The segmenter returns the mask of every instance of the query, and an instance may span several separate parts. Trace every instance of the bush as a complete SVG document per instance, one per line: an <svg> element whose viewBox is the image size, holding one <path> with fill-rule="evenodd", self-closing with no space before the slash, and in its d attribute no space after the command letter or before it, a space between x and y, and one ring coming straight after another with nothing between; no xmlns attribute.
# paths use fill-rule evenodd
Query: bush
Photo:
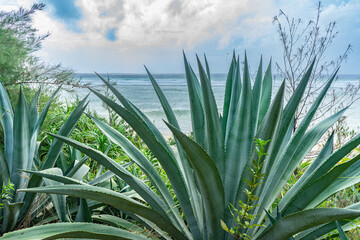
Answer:
<svg viewBox="0 0 360 240"><path fill-rule="evenodd" d="M333 134L329 139L318 156L308 169L277 204L274 212L273 206L287 181L298 165L324 134L342 115L346 108L310 128L310 123L336 75L331 76L295 132L293 133L294 118L312 72L314 62L310 66L288 102L284 102L285 85L283 83L271 102L272 82L270 64L263 78L262 74L262 60L252 88L246 55L244 63L244 75L241 82L239 60L234 56L228 73L225 91L223 112L220 117L211 87L209 67L205 58L206 71L198 58L200 83L185 57L185 69L189 93L193 131L193 140L182 133L170 105L152 75L148 74L166 114L168 125L175 138L178 154L178 158L161 134L147 117L108 82L103 80L123 106L96 91L91 90L134 129L155 156L166 173L178 201L181 212L164 182L152 163L124 136L115 129L94 117L90 117L109 139L121 147L142 170L156 189L156 193L142 181L106 155L80 142L58 135L51 135L77 149L107 168L124 181L142 197L140 201L132 199L121 193L93 186L70 184L21 190L25 192L36 192L66 195L98 201L131 213L139 218L163 237L177 239L225 239L231 237L221 228L221 221L231 227L235 223L231 213L226 207L230 204L234 206L240 201L246 203L251 196L256 196L251 202L251 206L256 206L248 212L255 217L247 224L241 220L241 224L256 226L240 230L242 235L257 239L288 239L295 235L299 239L319 237L337 228L335 221L339 220L340 225L344 226L349 223L346 219L354 219L360 216L360 204L355 204L345 208L316 208L331 195L360 181L357 177L360 173L360 155L353 156L349 161L339 165L336 164L360 144L360 133L333 153ZM249 183L253 183L252 160L257 158L255 139L271 140L262 150L269 155L262 155L259 162L263 182L252 192ZM97 236L113 238L107 226L97 226L96 232L89 232L92 222L78 227L87 232L88 237ZM77 236L62 225L53 224L52 228L57 237L68 236ZM3 236L13 240L20 232L25 237L37 231L32 228Z"/></svg>

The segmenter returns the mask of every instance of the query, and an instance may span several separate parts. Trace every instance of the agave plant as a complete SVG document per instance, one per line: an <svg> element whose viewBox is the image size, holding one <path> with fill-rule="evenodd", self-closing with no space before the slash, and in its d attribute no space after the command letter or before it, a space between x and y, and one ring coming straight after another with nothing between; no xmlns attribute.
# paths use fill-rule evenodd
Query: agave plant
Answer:
<svg viewBox="0 0 360 240"><path fill-rule="evenodd" d="M115 175L109 171L102 173L102 168L99 168L98 174L90 181L83 181L88 178L90 168L84 164L88 158L87 156L81 157L81 153L77 150L70 147L70 155L72 159L72 165L66 162L61 153L57 163L58 167L51 168L43 170L22 170L22 172L28 173L41 178L44 180L46 186L64 184L70 184L91 185L114 190L117 189L127 192L123 194L132 197L137 197L137 194L133 191L128 191L129 189L123 186L120 181L110 181ZM64 209L56 209L56 211L60 211L64 214L69 215L69 220L72 221L71 214L75 217L72 219L76 222L92 222L92 210L100 211L107 206L95 201L86 201L85 199L73 198L67 199L66 204L68 211ZM42 220L35 224L40 225L60 220L61 213L54 217L50 212L40 214ZM43 201L41 205L37 206L38 209L42 209L48 205L49 201ZM100 219L94 218L98 221L104 221L110 216L106 215L101 215ZM132 164L132 162L123 165L122 167L126 168ZM104 153L106 155L110 147L110 145ZM52 199L53 202L58 200L56 199Z"/></svg>
<svg viewBox="0 0 360 240"><path fill-rule="evenodd" d="M147 204L132 199L118 192L90 185L70 184L20 190L25 192L59 194L89 199L108 204L133 214L142 221L151 226L164 238L183 239L228 239L232 238L221 226L221 221L227 226L233 226L235 222L229 209L229 204L236 206L239 201L247 203L249 184L252 178L252 164L257 154L254 139L271 140L264 148L265 154L260 158L261 174L264 183L257 186L252 194L257 197L253 202L250 214L255 216L248 225L255 226L242 229L241 233L256 239L313 239L337 228L336 219L343 227L350 220L360 216L360 204L355 204L345 209L331 208L315 208L331 195L360 181L357 177L360 173L360 154L342 164L337 163L360 144L360 133L334 153L332 135L317 157L305 173L276 205L276 200L283 187L297 166L315 145L327 130L340 118L346 109L328 117L314 126L309 125L336 75L332 76L321 91L296 131L292 133L294 117L309 80L314 63L310 66L293 95L284 103L284 82L272 99L272 76L270 62L263 78L261 61L252 87L246 55L244 61L244 71L242 81L240 75L240 62L234 56L227 76L224 100L223 112L219 115L217 104L212 91L209 67L205 57L205 69L198 58L199 80L184 55L185 70L191 111L193 139L182 133L174 113L164 94L148 70L146 69L167 117L167 124L175 137L177 153L168 145L159 131L143 113L110 84L100 77L122 104L118 104L97 91L90 89L132 127L149 147L165 171L178 200L177 204L152 164L134 145L118 132L106 124L93 117L89 116L111 141L121 146L129 156L144 172L156 190L151 189L143 182L107 156L81 143L59 135L52 136L77 149L98 162L129 184L142 198ZM109 226L95 225L91 223L75 225L65 223L49 225L46 237L76 237L85 235L92 238L105 239L142 238ZM20 235L29 239L37 238L37 233L41 227L22 230L4 235L4 239L14 239Z"/></svg>
<svg viewBox="0 0 360 240"><path fill-rule="evenodd" d="M17 193L17 190L21 188L40 186L43 180L35 175L31 177L19 170L30 170L39 169L44 170L53 167L57 158L62 150L63 142L55 140L51 146L44 162L39 161L38 153L39 149L38 136L52 101L60 89L59 87L48 101L39 116L37 105L40 94L40 89L35 95L28 106L22 90L20 89L19 98L15 110L12 107L6 91L0 82L0 103L1 125L4 135L4 154L0 149L0 186L5 187L9 184L13 185L13 191L8 194L6 199L1 199L5 207L0 211L1 223L1 228L0 232L4 233L12 230L23 221L25 217L30 218L35 209L33 205L36 194L32 193ZM86 98L78 106L58 133L64 136L69 136L77 121L86 107ZM68 221L64 196L51 195L51 199L59 218L63 221ZM58 185L58 182L47 181L45 185Z"/></svg>

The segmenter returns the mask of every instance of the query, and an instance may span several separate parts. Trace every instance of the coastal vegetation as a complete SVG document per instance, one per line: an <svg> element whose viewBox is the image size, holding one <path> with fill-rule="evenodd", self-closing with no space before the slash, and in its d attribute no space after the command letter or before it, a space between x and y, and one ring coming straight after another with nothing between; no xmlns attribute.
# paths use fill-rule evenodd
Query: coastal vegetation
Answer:
<svg viewBox="0 0 360 240"><path fill-rule="evenodd" d="M14 186L21 193L34 197L36 193L50 194L59 219L64 223L72 220L67 212L64 195L79 199L80 205L74 221L93 222L103 218L131 226L133 222L115 215L93 213L89 205L92 200L103 206L108 205L145 224L155 231L151 236L178 239L226 239L233 235L247 239L287 239L295 236L298 240L319 237L336 229L338 225L348 228L352 223L348 221L360 216L357 202L345 208L318 207L335 193L359 183L358 174L359 154L348 156L360 143L359 134L334 152L332 134L315 160L309 165L308 169L280 199L278 197L299 164L325 133L343 114L346 108L328 117L311 128L310 123L336 75L331 77L302 121L297 130L293 133L294 116L312 72L313 63L309 68L289 101L284 102L285 84L283 83L274 97L271 96L272 88L271 64L262 77L262 59L259 64L258 73L252 87L246 55L244 65L244 75L240 78L240 62L234 54L228 73L223 112L219 115L218 110L211 87L210 72L205 58L205 69L198 59L199 80L184 55L184 61L189 94L193 129L193 140L181 132L176 118L168 101L152 75L148 74L165 112L168 126L173 133L177 149L176 154L149 119L105 79L99 76L122 105L90 87L93 93L101 99L137 133L160 164L170 185L166 183L153 164L129 139L112 127L92 115L86 114L109 140L120 147L146 176L150 186L137 176L102 152L76 140L68 138L69 134L48 134L56 139L52 144L66 144L86 155L80 160L83 164L88 157L110 171L96 175L93 180L76 179L55 166L54 158L50 158L48 153L42 166L35 171L25 166L21 168L32 176L26 189ZM19 236L36 238L40 228L42 236L52 238L86 236L90 238L122 238L122 230L105 225L95 225L91 223L76 224L76 230L71 230L74 223L47 224L47 228L33 227L4 234L3 239L13 239ZM118 182L109 187L98 185L101 179L108 180L115 176ZM30 183L32 179L44 178L46 187ZM119 185L119 179L123 180L132 190L123 192ZM80 102L77 117L84 111L86 98ZM233 210L246 217L236 218L228 206L233 206ZM343 163L337 164L346 157L350 158ZM140 238L145 232L136 232ZM234 228L236 223L242 228ZM60 202L64 205L55 207ZM237 211L238 202L241 209Z"/></svg>
<svg viewBox="0 0 360 240"><path fill-rule="evenodd" d="M31 9L0 13L0 48L0 94L0 175L1 196L0 205L0 239L52 239L67 238L104 239L274 239L360 238L356 228L360 217L360 195L359 191L360 173L360 133L332 132L332 127L342 120L347 107L333 109L332 115L321 114L323 104L337 76L338 66L327 81L322 84L316 93L307 95L317 75L320 53L309 56L304 67L294 79L288 78L274 91L271 59L264 71L261 57L255 76L251 74L246 53L241 61L234 51L226 78L223 106L219 106L214 96L211 71L205 55L203 61L196 55L197 71L192 67L184 52L183 56L190 107L192 130L190 134L181 130L179 121L161 87L146 67L146 72L166 117L165 123L172 133L172 139L166 139L152 121L113 84L110 79L98 74L105 88L89 87L89 94L93 94L104 103L107 119L88 109L89 97L62 104L57 96L64 87L88 87L76 82L71 70L57 66L48 66L32 55L48 35L38 36L31 24L31 14L44 8L44 4L34 4ZM314 147L321 148L314 158L308 156ZM335 138L342 134L348 138L344 144ZM288 91L289 81L293 81L294 89ZM304 99L308 99L305 112ZM283 74L290 74L285 68Z"/></svg>
<svg viewBox="0 0 360 240"><path fill-rule="evenodd" d="M301 78L315 58L314 68L301 103L295 117L294 132L300 123L300 119L304 117L309 107L316 99L319 89L323 88L326 83L323 79L332 74L340 67L342 63L348 59L353 49L352 45L348 44L341 54L335 58L329 59L328 55L333 43L338 38L337 24L335 21L331 21L326 24L320 23L324 20L322 18L323 6L319 0L316 9L315 16L310 20L292 18L282 10L273 18L273 22L276 28L283 51L281 61L276 63L276 67L280 74L282 79L285 79L286 87L286 100L290 97L300 82ZM330 91L325 98L323 103L319 108L313 121L316 121L338 111L347 106L351 105L358 99L357 95L360 89L360 85L351 83L347 83L344 87L337 89L337 91ZM338 122L337 127L342 127L346 128L346 122L342 120ZM336 135L336 141L341 140ZM333 126L331 130L337 130ZM344 115L343 119L347 118Z"/></svg>

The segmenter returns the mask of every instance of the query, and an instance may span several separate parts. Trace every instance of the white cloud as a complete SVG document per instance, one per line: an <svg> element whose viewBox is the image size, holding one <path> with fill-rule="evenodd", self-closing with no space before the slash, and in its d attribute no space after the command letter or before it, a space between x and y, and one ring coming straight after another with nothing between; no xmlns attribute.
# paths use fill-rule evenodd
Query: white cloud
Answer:
<svg viewBox="0 0 360 240"><path fill-rule="evenodd" d="M260 52L270 55L280 54L281 49L279 46L277 33L272 23L272 17L278 14L280 8L293 17L300 17L306 20L314 16L316 1L310 0L275 0L271 1L255 0L159 0L105 0L101 1L77 0L76 5L81 9L83 17L78 22L78 27L83 31L79 34L68 29L64 22L52 17L50 4L46 11L38 12L35 17L35 26L43 33L50 31L51 35L44 43L44 47L39 54L49 60L59 61L69 65L76 66L89 64L90 60L95 65L96 61L104 62L103 65L113 65L115 60L126 64L128 58L130 62L143 63L144 59L158 59L159 56L153 56L156 52L170 55L175 53L181 57L180 49L197 49L205 43L205 49L200 48L207 52L214 52L215 48L219 50L230 48L250 49L258 54ZM350 0L349 3L337 5L329 4L324 8L322 21L326 23L333 20L338 20L340 33L344 30L354 32L354 36L359 36L360 26L358 15L360 11L360 2L356 0ZM30 6L33 1L29 0L0 0L0 4L4 10L13 9L17 6ZM115 29L116 41L112 42L106 39L106 33L111 29ZM209 41L214 49L210 49L206 45Z"/></svg>
<svg viewBox="0 0 360 240"><path fill-rule="evenodd" d="M101 1L90 1L80 0L75 3L82 9L83 14L83 18L79 23L79 27L84 31L80 35L70 31L60 22L51 18L49 12L39 13L36 19L36 26L40 29L51 28L52 36L48 40L53 44L65 49L73 48L81 45L85 43L90 46L96 46L113 44L120 50L151 47L158 46L184 46L191 47L208 39L222 35L231 23L247 13L254 1L250 4L251 1L244 1L230 0L225 4L220 0L198 1L159 0L151 1L146 1L126 0L121 2L113 0ZM116 35L117 39L114 44L106 40L105 35L108 30L116 27Z"/></svg>

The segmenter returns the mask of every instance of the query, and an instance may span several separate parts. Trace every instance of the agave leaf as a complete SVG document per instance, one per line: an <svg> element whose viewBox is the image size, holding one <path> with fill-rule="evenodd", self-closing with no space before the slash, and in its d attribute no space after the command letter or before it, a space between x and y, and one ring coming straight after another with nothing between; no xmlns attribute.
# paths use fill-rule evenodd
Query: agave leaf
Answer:
<svg viewBox="0 0 360 240"><path fill-rule="evenodd" d="M252 143L254 137L251 131L252 119L251 120L252 98L251 85L247 59L245 55L244 75L243 84L240 99L240 103L236 109L235 118L232 124L232 127L229 133L226 149L226 160L225 158L226 165L225 188L226 197L225 202L237 205L236 204L236 198L238 191L242 191L244 190L239 188L240 181L244 178L245 171L249 171L247 165L251 164L251 161L248 161Z"/></svg>
<svg viewBox="0 0 360 240"><path fill-rule="evenodd" d="M222 127L223 125L223 131L224 135L226 133L228 117L229 111L230 101L232 93L232 88L234 76L234 70L236 66L236 61L235 57L233 57L231 63L227 76L226 81L224 99L223 112L222 117L223 115Z"/></svg>
<svg viewBox="0 0 360 240"><path fill-rule="evenodd" d="M37 226L38 226L55 222L56 221L58 221L58 219L57 215L48 215L34 225ZM91 211L96 211L96 210L104 207L104 204L96 201L90 200L88 200L88 206ZM78 206L76 204L72 204L68 211L71 215L76 214L78 210ZM38 205L37 207L33 209L34 211L35 212L40 210L44 208L45 206ZM77 198L73 198L70 200L77 200ZM131 197L133 196L128 196ZM38 208L39 207L41 208Z"/></svg>
<svg viewBox="0 0 360 240"><path fill-rule="evenodd" d="M88 96L86 96L78 105L70 115L64 124L59 130L58 134L65 136L69 136L73 130L77 122L80 118L82 114L85 110L87 105L86 102ZM42 170L54 167L54 165L59 156L63 146L63 142L59 141L55 139L50 147L45 160L41 167L41 171ZM20 217L23 217L28 211L31 207L33 203L36 194L32 193L27 193L24 198L24 202L25 202L24 206L21 211ZM42 179L39 177L32 177L28 184L28 188L40 186Z"/></svg>
<svg viewBox="0 0 360 240"><path fill-rule="evenodd" d="M100 165L96 174L95 178L97 178L101 176L103 174L104 168L102 165ZM111 141L104 153L106 155L108 155L109 150L110 151L112 145Z"/></svg>
<svg viewBox="0 0 360 240"><path fill-rule="evenodd" d="M344 109L322 121L310 130L306 132L317 110L325 96L335 78L336 72L330 79L322 90L313 104L307 113L298 127L292 139L290 140L288 146L284 145L285 151L279 157L277 164L284 167L280 168L275 167L278 172L274 173L275 175L282 176L281 180L289 178L292 171L299 162L312 148L317 142L326 130L338 120L342 115L347 108ZM285 159L293 159L289 162Z"/></svg>
<svg viewBox="0 0 360 240"><path fill-rule="evenodd" d="M265 210L266 214L270 221L272 227L276 222L278 221L273 217L272 216L269 212Z"/></svg>
<svg viewBox="0 0 360 240"><path fill-rule="evenodd" d="M270 143L265 146L265 152L271 152L273 147L276 147L273 140L275 139L279 130L279 125L281 120L282 114L282 110L284 101L285 87L285 82L283 82L280 87L272 103L269 107L269 109L266 114L257 132L255 137L259 139L266 140L264 141L270 140ZM264 162L263 170L267 175L271 168L270 162L268 160ZM253 150L252 159L254 159L255 152ZM262 187L260 185L259 189Z"/></svg>
<svg viewBox="0 0 360 240"><path fill-rule="evenodd" d="M28 164L26 169L31 169L31 168L33 164L33 160L37 144L37 140L40 129L41 128L47 114L50 107L51 103L59 91L60 91L61 87L59 87L52 95L48 101L45 105L40 115L41 116L38 116L38 112L37 105L40 92L40 88L39 90L36 94L31 102L29 107L30 115L30 128L31 126L30 133L30 140L29 157Z"/></svg>
<svg viewBox="0 0 360 240"><path fill-rule="evenodd" d="M117 131L101 121L92 116L88 115L94 122L98 127L111 141L120 146L121 146L125 153L142 169L159 193L162 198L168 206L168 210L172 212L174 217L177 221L179 225L184 225L181 227L185 227L185 226L181 217L175 206L175 203L169 191L156 170L149 160L145 157L139 149L130 142L127 138L122 135Z"/></svg>
<svg viewBox="0 0 360 240"><path fill-rule="evenodd" d="M222 179L224 179L225 167L223 159L224 159L224 144L223 137L222 128L215 99L211 86L210 82L204 70L198 57L197 58L200 78L202 89L203 102L204 106L206 131L205 134L205 148L208 153L213 160L218 169L220 175Z"/></svg>
<svg viewBox="0 0 360 240"><path fill-rule="evenodd" d="M137 191L142 198L155 210L162 214L165 218L170 217L165 213L170 209L147 185L129 172L125 169L119 164L105 155L101 152L91 148L83 144L71 139L59 135L49 134L52 136L68 144L82 152L105 167L113 172L120 177L136 191Z"/></svg>
<svg viewBox="0 0 360 240"><path fill-rule="evenodd" d="M146 229L142 228L135 224L122 218L117 217L112 215L100 214L102 215L97 215L93 216L93 220L94 220L113 226L118 228L120 227L126 229L126 230L137 234L148 235L148 231L147 233ZM156 239L158 238L152 237L152 239Z"/></svg>
<svg viewBox="0 0 360 240"><path fill-rule="evenodd" d="M206 73L209 81L211 81L211 79L210 68L205 54L204 53L204 58L206 70Z"/></svg>
<svg viewBox="0 0 360 240"><path fill-rule="evenodd" d="M147 219L144 218L138 215L129 213L127 212L132 218L138 222L142 222L144 226L148 229L154 230L156 232L156 236L158 234L162 238L166 240L172 240L171 236L170 236L165 232L157 226L152 222ZM191 237L190 239L192 239Z"/></svg>
<svg viewBox="0 0 360 240"><path fill-rule="evenodd" d="M276 239L287 239L300 232L318 225L342 219L347 218L355 218L360 216L360 211L346 209L328 208L319 208L315 209L300 211L294 214L289 215L277 221L275 225L261 235L257 240Z"/></svg>
<svg viewBox="0 0 360 240"><path fill-rule="evenodd" d="M29 240L48 239L75 238L98 239L106 239L123 240L128 239L139 240L143 240L147 239L147 238L121 229L104 225L88 223L57 223L55 224L49 224L23 229L16 231L4 234L2 239L7 240L12 240L25 239Z"/></svg>
<svg viewBox="0 0 360 240"><path fill-rule="evenodd" d="M195 214L197 214L198 221L202 218L199 216L202 207L200 197L196 188L194 174L187 160L187 157L182 147L178 141L176 137L175 139L177 149L179 154L178 163L185 177L186 182L188 186L191 197L192 196L191 200L192 206L195 210ZM150 73L146 67L145 68L159 99L169 123L180 130L180 127L173 111L164 94L153 77ZM182 225L183 221L181 218L177 217ZM173 204L172 197L171 196L171 203ZM199 224L201 225L203 224L200 220ZM167 196L170 197L170 194Z"/></svg>
<svg viewBox="0 0 360 240"><path fill-rule="evenodd" d="M91 212L90 212L86 199L82 198L78 199L80 200L79 210L78 211L75 220L75 222L92 222Z"/></svg>
<svg viewBox="0 0 360 240"><path fill-rule="evenodd" d="M296 134L298 134L298 132L305 132L307 128L310 124L316 112L329 89L335 78L338 71L338 69L337 69L325 86L321 91L319 95L315 101L312 105L307 113L299 125Z"/></svg>
<svg viewBox="0 0 360 240"><path fill-rule="evenodd" d="M78 105L70 115L66 122L65 123L61 128L58 133L58 135L67 136L69 136L75 127L76 124L85 110L87 106L87 102L88 94ZM47 155L43 165L42 169L52 168L54 166L55 162L58 157L63 146L63 142L59 141L55 139L52 144Z"/></svg>
<svg viewBox="0 0 360 240"><path fill-rule="evenodd" d="M293 200L289 202L287 206L286 205L282 211L284 216L294 213L294 212L308 208L310 203L317 199L318 194L322 196L314 205L316 205L324 200L329 196L335 192L329 189L329 185L331 186L333 182L335 182L347 169L353 165L360 159L360 154L358 156L347 162L337 166L331 170L331 171L312 183L307 186L305 186L295 195ZM325 190L325 196L322 195Z"/></svg>
<svg viewBox="0 0 360 240"><path fill-rule="evenodd" d="M64 175L67 171L67 169L71 166L68 163L66 158L65 157L63 152L61 152L56 162L56 166L60 168L63 171Z"/></svg>
<svg viewBox="0 0 360 240"><path fill-rule="evenodd" d="M325 234L330 232L336 229L337 227L335 223L336 222L329 222L329 223L321 225L315 227L302 232L295 237L296 240L310 240L319 238ZM348 228L348 226L352 226L356 227L357 225L353 223L351 219L342 219L344 220L339 220L339 225L343 226L343 228ZM360 203L355 203L346 208L346 209L355 210L360 210Z"/></svg>
<svg viewBox="0 0 360 240"><path fill-rule="evenodd" d="M175 238L182 239L186 239L186 237L166 218L161 214L154 210L132 199L114 191L103 188L93 186L77 185L65 185L61 186L42 187L29 189L23 189L20 191L32 192L67 195L75 197L90 199L104 203L139 215L143 217L148 219L156 224L161 228L166 231Z"/></svg>
<svg viewBox="0 0 360 240"><path fill-rule="evenodd" d="M281 120L285 89L285 82L283 82L278 91L272 103L261 124L255 136L257 139L270 140L270 143L264 146L265 152L271 152L272 147L276 147L271 140L275 138L279 130L279 125ZM259 160L264 161L263 166L262 173L267 173L271 167L267 158L263 157ZM256 196L260 196L264 184L262 184L256 188L254 195ZM240 194L244 192L239 189L238 194L236 201L237 203L241 198ZM255 151L253 150L251 155L251 159L256 159L257 156ZM246 183L243 179L240 185L240 189L246 187ZM244 177L246 179L250 179L249 174ZM254 205L258 202L255 200ZM254 145L252 148L254 149Z"/></svg>
<svg viewBox="0 0 360 240"><path fill-rule="evenodd" d="M260 110L261 97L262 91L262 58L261 56L258 69L253 88L252 95L252 118L251 116L252 122L252 132L254 132L257 130L258 126L258 122Z"/></svg>
<svg viewBox="0 0 360 240"><path fill-rule="evenodd" d="M325 191L315 197L314 198L309 205L309 207L316 206L318 205L330 196L335 193L339 191L354 185L360 182L360 177L359 179L360 171L360 155L355 156L351 161L356 161L352 166L348 168L334 181L330 184L330 182L328 182L328 186Z"/></svg>
<svg viewBox="0 0 360 240"><path fill-rule="evenodd" d="M228 115L227 119L223 119L226 120L226 125L225 142L226 146L228 145L227 140L228 142L228 137L229 133L232 128L233 122L236 117L236 108L237 110L239 104L242 87L240 75L240 71L239 58L237 61L234 56L234 62L232 86L231 87L231 93L230 100L228 108Z"/></svg>
<svg viewBox="0 0 360 240"><path fill-rule="evenodd" d="M293 130L295 123L295 117L294 117L291 122L289 127L286 133L285 134L283 141L280 147L279 154L278 156L282 156L287 149L288 145L290 142L293 136ZM269 164L272 168L273 167L275 159L273 159L269 158ZM271 169L271 168L269 169L270 171Z"/></svg>
<svg viewBox="0 0 360 240"><path fill-rule="evenodd" d="M66 176L79 180L82 180L88 173L90 169L91 168L84 164L88 158L88 156L84 156L80 161L75 160L74 162L74 166L71 168L69 172L67 172Z"/></svg>
<svg viewBox="0 0 360 240"><path fill-rule="evenodd" d="M144 114L135 106L127 99L113 86L109 82L105 80L100 76L98 75L100 78L120 101L128 112L137 119L137 123L140 123L142 127L146 129L146 131L150 134L151 138L161 144L162 148L166 149L167 152L172 155L171 157L176 160L173 152L170 146L169 146L161 133L148 118L145 114ZM112 101L101 94L89 88L89 90L99 97L105 103L117 113L121 116L117 109L116 111L117 106L122 107L115 103L113 105ZM136 130L130 121L129 125L133 127L136 132Z"/></svg>
<svg viewBox="0 0 360 240"><path fill-rule="evenodd" d="M277 164L279 168L274 168L277 170L271 170L270 176L268 181L272 180L279 185L272 186L272 193L268 195L266 199L265 208L269 208L272 202L274 201L281 189L289 178L296 167L305 156L314 146L318 142L321 137L329 128L332 125L338 120L346 109L345 109L331 116L319 123L307 132L304 136L302 140L302 145L297 148L295 152L291 155L291 151L285 151L282 160L282 164ZM291 157L286 155L290 152ZM264 188L266 190L266 181ZM274 165L273 168L277 166ZM264 216L264 214L261 215Z"/></svg>
<svg viewBox="0 0 360 240"><path fill-rule="evenodd" d="M1 123L4 134L4 142L5 150L4 148L5 158L8 163L9 168L10 166L10 161L12 161L14 139L13 138L13 121L14 114L12 106L8 95L2 83L0 81L0 123Z"/></svg>
<svg viewBox="0 0 360 240"><path fill-rule="evenodd" d="M36 135L37 135L43 123L48 112L52 102L60 90L61 88L61 86L56 89L56 90L52 95L48 101L45 105L40 115L35 123L34 128L32 128L32 132L30 133L35 134L36 131ZM31 105L35 99L35 96L32 102L31 102L30 107L31 109ZM34 108L33 111L35 110ZM40 90L39 91L40 93Z"/></svg>
<svg viewBox="0 0 360 240"><path fill-rule="evenodd" d="M38 115L38 111L37 107L40 94L41 90L40 88L35 94L32 100L29 105L29 109L30 123L30 133L33 134L35 127L37 121L39 116Z"/></svg>
<svg viewBox="0 0 360 240"><path fill-rule="evenodd" d="M114 173L110 171L106 171L106 172L97 177L88 183L91 185L96 185L108 180L109 179L115 176L115 174ZM124 165L123 165L124 168L128 167ZM132 163L133 162L129 163L132 164Z"/></svg>
<svg viewBox="0 0 360 240"><path fill-rule="evenodd" d="M263 120L268 109L270 105L271 100L272 88L272 82L271 63L271 58L270 61L264 76L262 83L261 100L259 112L258 125L259 126Z"/></svg>
<svg viewBox="0 0 360 240"><path fill-rule="evenodd" d="M280 178L279 184L283 185L287 181L283 179L289 179L293 171L300 162L310 151L316 144L327 130L336 122L338 121L345 111L347 109L344 109L325 119L306 132L302 139L302 144L296 149L291 157L291 161L287 161L287 169L284 169L281 180ZM283 164L286 165L286 160L285 160L288 156L285 152L284 157Z"/></svg>
<svg viewBox="0 0 360 240"><path fill-rule="evenodd" d="M311 75L312 70L314 65L314 61L313 61L306 73L303 77L294 93L290 99L289 100L283 112L283 117L281 121L279 132L275 140L276 142L272 143L278 146L282 146L284 140L293 122L296 110L299 104ZM277 160L278 155L283 148L276 147L269 154L269 160L271 165L272 165L276 158ZM267 181L267 186L272 183L270 182L272 181Z"/></svg>
<svg viewBox="0 0 360 240"><path fill-rule="evenodd" d="M348 240L347 236L346 235L338 221L335 221L339 234L340 238L340 240Z"/></svg>
<svg viewBox="0 0 360 240"><path fill-rule="evenodd" d="M15 226L17 222L18 217L20 212L20 210L24 204L23 202L19 202L11 203L9 201L5 200L3 200L4 205L3 214L3 221L1 227L1 233L4 233L12 230Z"/></svg>
<svg viewBox="0 0 360 240"><path fill-rule="evenodd" d="M1 173L0 180L1 185L2 187L4 183L7 184L9 180L10 177L9 172L8 166L4 155L1 149L0 152L0 175Z"/></svg>
<svg viewBox="0 0 360 240"><path fill-rule="evenodd" d="M144 114L135 106L118 91L110 82L106 80L96 73L99 77L112 92L118 99L124 107L124 108L138 119L142 120L143 121L143 125L153 136L159 142L170 152L172 152L171 148L167 145L166 141L161 133L148 118L145 114ZM91 88L88 89L94 93L98 96ZM105 103L106 101L100 97ZM112 108L108 103L107 105Z"/></svg>
<svg viewBox="0 0 360 240"><path fill-rule="evenodd" d="M309 183L313 182L314 181L325 174L337 163L342 159L350 152L360 144L360 134L357 134L356 136L346 143L339 149L324 160L311 172L309 172L309 176L307 178Z"/></svg>
<svg viewBox="0 0 360 240"><path fill-rule="evenodd" d="M38 106L38 101L40 93L40 88L36 93L29 105L29 114L30 134L30 142L29 151L27 165L26 169L31 169L33 162L35 152L37 144L38 131L35 130L38 119L39 118L38 113L37 104Z"/></svg>
<svg viewBox="0 0 360 240"><path fill-rule="evenodd" d="M189 96L192 124L192 128L195 141L203 147L205 143L205 119L203 107L202 98L199 81L196 76L186 58L185 54L183 54L185 69L187 83Z"/></svg>
<svg viewBox="0 0 360 240"><path fill-rule="evenodd" d="M76 160L80 161L82 158L81 152L76 149L71 147L70 145L69 147L70 157L72 162L74 162Z"/></svg>
<svg viewBox="0 0 360 240"><path fill-rule="evenodd" d="M177 120L175 115L170 105L161 89L147 68L145 67L146 71L156 93L161 104L165 114L169 122L174 126L179 129L180 129L180 127ZM175 139L176 144L180 157L178 163L178 164L182 170L182 171L186 176L190 174L189 169L188 163L186 159L186 156L183 150L179 144L176 138Z"/></svg>
<svg viewBox="0 0 360 240"><path fill-rule="evenodd" d="M282 199L281 199L279 203L279 206L282 210L284 205L288 204L289 200L306 184L312 179L308 177L311 175L310 174L315 171L317 167L331 155L333 151L333 142L334 134L331 134L325 145L318 155L316 159L314 160L308 169L300 178L290 189Z"/></svg>
<svg viewBox="0 0 360 240"><path fill-rule="evenodd" d="M224 215L224 190L219 171L210 156L197 144L176 128L167 123L167 125L183 147L193 168L198 179L199 190L203 198L206 228L206 238L213 239L221 239L225 236L220 226L220 219L223 219Z"/></svg>
<svg viewBox="0 0 360 240"><path fill-rule="evenodd" d="M30 138L30 132L29 111L27 103L22 89L20 89L20 93L18 102L16 108L14 118L14 140L13 159L8 159L8 168L9 166L10 179L14 186L15 191L25 185L25 177L20 175L18 171L20 169L26 169L28 165L29 156ZM21 202L22 200L23 194L17 194L14 198L14 202Z"/></svg>
<svg viewBox="0 0 360 240"><path fill-rule="evenodd" d="M65 176L63 176L61 169L57 168L51 168L44 170L40 171L24 170L21 171L25 172L30 173L37 176L44 178L51 179L51 180L65 184L74 184L87 185L87 184L81 181ZM61 174L60 172L61 170Z"/></svg>
<svg viewBox="0 0 360 240"><path fill-rule="evenodd" d="M178 166L176 161L174 155L168 151L168 147L166 147L155 138L148 126L144 126L144 121L138 118L119 105L107 98L103 95L94 90L90 89L91 91L101 99L118 114L134 129L144 141L153 153L157 158L167 174L168 177L177 196L183 212L188 223L191 231L194 236L201 236L201 235L193 210L190 200L188 189L181 171Z"/></svg>
<svg viewBox="0 0 360 240"><path fill-rule="evenodd" d="M50 197L55 209L57 214L59 218L62 222L66 222L70 221L69 217L67 214L66 201L65 196L61 195L50 194ZM54 175L62 175L62 173L61 169L57 168L52 168L48 169L41 171L46 174L47 173ZM44 182L46 186L59 186L63 185L63 183L49 179L50 178L44 178Z"/></svg>
<svg viewBox="0 0 360 240"><path fill-rule="evenodd" d="M283 182L285 178L281 178L284 176L284 171L288 172L292 170L286 168L288 165L283 163L290 157L294 156L293 154L301 140L302 135L303 137L303 131L298 131L298 136L294 141L294 136L288 145L287 149L286 154L282 154L282 157L279 156L280 151L279 147L272 148L272 150L269 154L268 160L267 160L272 167L266 179L263 189L265 189L259 198L259 206L257 210L256 214L259 214L262 209L268 209L272 203L274 199L274 195L278 195L278 189L282 187L280 180ZM281 146L288 132L295 115L296 110L299 104L305 90L307 84L311 75L312 69L314 65L314 60L300 82L297 88L292 96L288 102L283 112L283 116L280 125L279 131L276 138L272 144L275 144L275 146ZM305 124L301 127L305 128ZM261 214L264 216L265 212ZM258 218L262 220L262 217Z"/></svg>
<svg viewBox="0 0 360 240"><path fill-rule="evenodd" d="M178 128L180 128L178 122L174 113L162 90L161 89L152 75L146 67L145 65L145 69L150 80L161 104L166 116L169 121L173 122L174 126L175 126Z"/></svg>

